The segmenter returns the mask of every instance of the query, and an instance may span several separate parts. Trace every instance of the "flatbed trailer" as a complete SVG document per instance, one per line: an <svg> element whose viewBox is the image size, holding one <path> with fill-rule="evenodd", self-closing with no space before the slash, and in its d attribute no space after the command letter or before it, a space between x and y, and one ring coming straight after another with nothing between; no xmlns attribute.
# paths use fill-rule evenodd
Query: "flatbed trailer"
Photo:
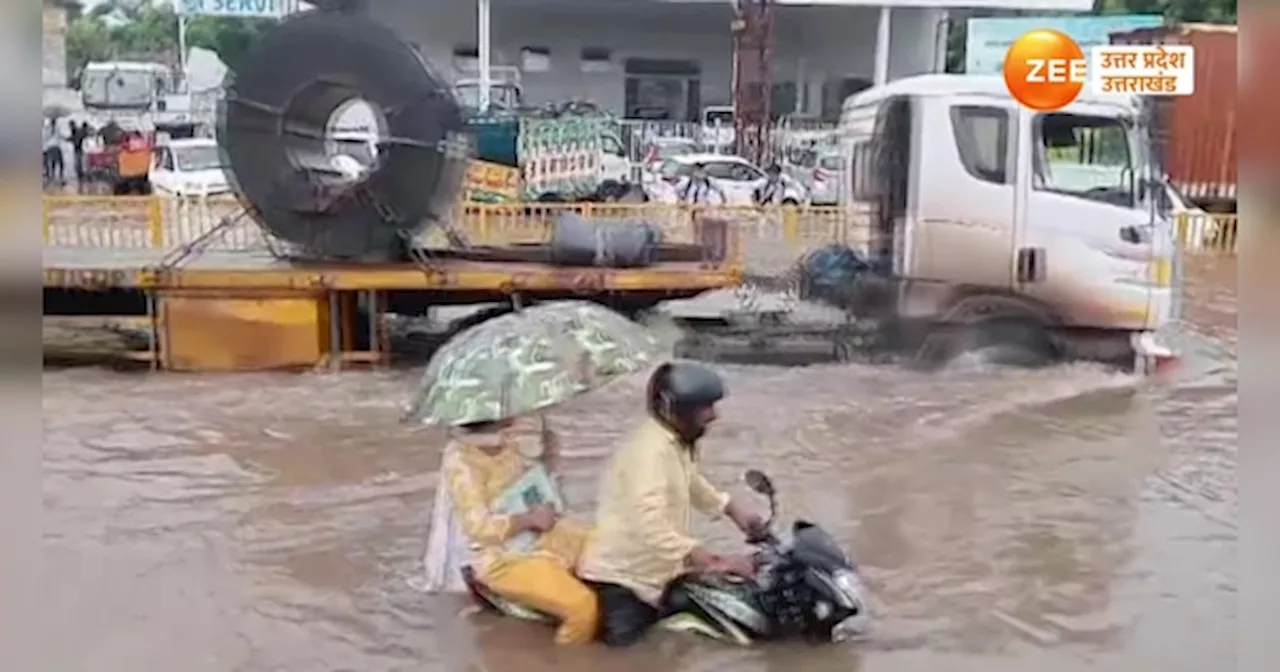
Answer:
<svg viewBox="0 0 1280 672"><path fill-rule="evenodd" d="M549 246L535 241L546 233L542 216L504 217L502 226L533 230L517 244L476 244L463 249L415 248L412 261L373 264L325 262L289 258L264 238L239 236L237 245L218 247L216 239L175 241L167 224L129 219L117 212L98 226L87 226L82 218L49 218L47 205L43 258L44 312L46 316L128 317L147 327L148 352L134 354L158 369L182 371L242 371L385 362L391 356L384 315L428 315L433 307L576 298L596 301L626 313L638 314L662 302L738 285L743 273L735 234L727 227L718 227L721 238L713 244L675 243L661 245L656 263L639 268L567 267L549 263ZM135 202L129 206L152 217L172 209L172 204ZM479 235L496 226L494 215L469 219ZM475 206L486 212L519 213L518 207ZM637 215L614 207L621 217Z"/></svg>

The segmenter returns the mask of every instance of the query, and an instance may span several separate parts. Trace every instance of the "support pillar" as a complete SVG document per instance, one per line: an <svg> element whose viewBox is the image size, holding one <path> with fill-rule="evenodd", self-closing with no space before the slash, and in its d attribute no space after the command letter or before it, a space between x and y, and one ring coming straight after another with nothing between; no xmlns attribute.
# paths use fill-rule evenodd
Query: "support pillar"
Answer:
<svg viewBox="0 0 1280 672"><path fill-rule="evenodd" d="M491 37L490 28L491 0L477 0L477 14L478 34L477 38L478 62L478 76L479 94L478 99L480 111L485 112L490 108L491 84Z"/></svg>
<svg viewBox="0 0 1280 672"><path fill-rule="evenodd" d="M888 78L891 31L891 8L887 6L881 6L879 13L875 50L874 71L873 82L875 86L882 86L888 83Z"/></svg>

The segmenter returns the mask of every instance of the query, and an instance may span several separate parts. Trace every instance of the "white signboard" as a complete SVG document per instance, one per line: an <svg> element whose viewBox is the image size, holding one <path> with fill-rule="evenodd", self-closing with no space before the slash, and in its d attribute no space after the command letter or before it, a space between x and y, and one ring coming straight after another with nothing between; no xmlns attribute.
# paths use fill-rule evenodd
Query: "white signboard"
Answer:
<svg viewBox="0 0 1280 672"><path fill-rule="evenodd" d="M174 0L176 13L186 16L213 16L234 17L279 18L298 11L299 0Z"/></svg>

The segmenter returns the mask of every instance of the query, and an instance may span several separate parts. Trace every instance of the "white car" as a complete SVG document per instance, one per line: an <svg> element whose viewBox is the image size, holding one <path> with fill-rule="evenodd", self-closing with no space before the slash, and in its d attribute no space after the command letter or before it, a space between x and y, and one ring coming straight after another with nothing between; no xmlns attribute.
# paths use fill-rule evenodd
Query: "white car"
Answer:
<svg viewBox="0 0 1280 672"><path fill-rule="evenodd" d="M225 171L225 165L216 141L206 138L171 140L157 147L155 151L149 177L153 191L178 196L202 196L224 194L231 190Z"/></svg>
<svg viewBox="0 0 1280 672"><path fill-rule="evenodd" d="M711 154L691 154L669 158L658 169L660 179L645 185L650 201L673 204L679 202L679 190L698 165L704 166L709 178L725 195L726 205L739 206L755 205L754 191L766 182L767 177L764 171L746 159L733 155ZM798 205L806 203L808 199L804 187L788 176L783 175L783 204Z"/></svg>
<svg viewBox="0 0 1280 672"><path fill-rule="evenodd" d="M646 143L642 165L642 182L648 183L659 179L659 170L665 161L674 157L694 154L699 152L697 144L693 139L684 137L672 136L670 137L656 137Z"/></svg>
<svg viewBox="0 0 1280 672"><path fill-rule="evenodd" d="M810 203L814 205L838 205L839 184L844 174L843 160L839 154L822 154L816 159L816 164L804 181L809 191Z"/></svg>

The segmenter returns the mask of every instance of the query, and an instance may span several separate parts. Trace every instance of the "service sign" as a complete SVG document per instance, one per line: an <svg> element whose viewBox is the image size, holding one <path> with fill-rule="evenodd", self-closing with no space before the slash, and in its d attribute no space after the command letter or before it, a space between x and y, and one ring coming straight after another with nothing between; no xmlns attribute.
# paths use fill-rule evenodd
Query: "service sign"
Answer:
<svg viewBox="0 0 1280 672"><path fill-rule="evenodd" d="M175 7L178 14L186 16L208 16L262 18L279 18L298 11L299 0L175 0Z"/></svg>

